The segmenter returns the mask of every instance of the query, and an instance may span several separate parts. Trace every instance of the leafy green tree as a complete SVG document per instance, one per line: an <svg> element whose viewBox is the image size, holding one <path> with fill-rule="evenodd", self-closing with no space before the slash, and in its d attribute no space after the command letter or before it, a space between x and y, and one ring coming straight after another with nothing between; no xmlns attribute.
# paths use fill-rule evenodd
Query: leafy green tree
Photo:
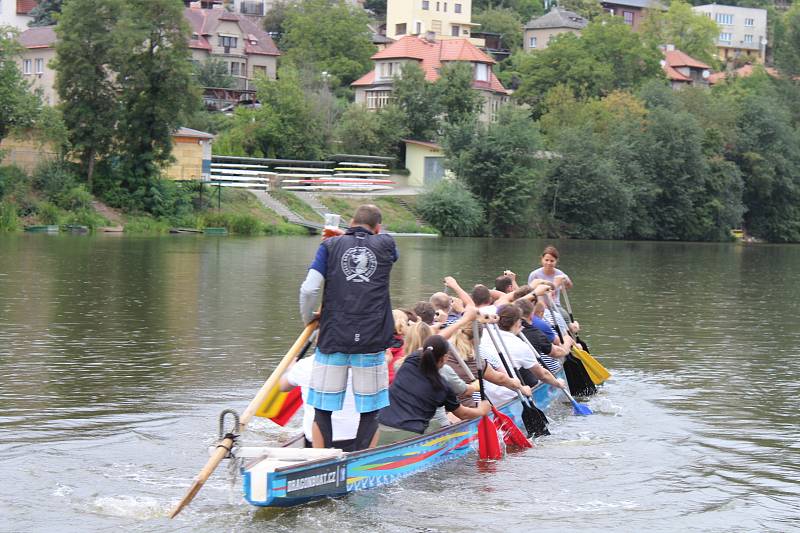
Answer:
<svg viewBox="0 0 800 533"><path fill-rule="evenodd" d="M371 68L370 57L376 52L368 26L369 19L363 9L354 7L342 0L300 0L287 6L283 25L285 32L280 42L286 52L286 58L298 65L305 65L331 76L330 82L334 86L348 86Z"/></svg>
<svg viewBox="0 0 800 533"><path fill-rule="evenodd" d="M715 40L719 33L719 28L713 20L701 14L694 12L690 4L681 0L672 0L667 11L655 9L650 10L642 25L641 32L647 42L653 46L672 44L678 49L695 58L708 63L715 63Z"/></svg>
<svg viewBox="0 0 800 533"><path fill-rule="evenodd" d="M122 4L117 0L72 0L65 5L56 30L58 36L55 65L56 77L55 88L59 94L63 119L73 151L81 163L81 174L86 178L88 190L92 191L95 162L108 155L112 149L116 123L118 119L117 92L111 73L114 67L115 51L114 31ZM85 13L93 13L90 17Z"/></svg>
<svg viewBox="0 0 800 533"><path fill-rule="evenodd" d="M183 4L170 0L129 0L123 3L122 16L116 31L116 67L120 106L117 138L123 171L122 186L133 194L133 204L141 206L152 212L160 210L162 188L158 187L160 168L171 159L172 134L179 125L178 121L185 111L191 109L196 101L188 46L189 28L183 16Z"/></svg>
<svg viewBox="0 0 800 533"><path fill-rule="evenodd" d="M783 17L783 28L775 47L775 60L777 65L783 73L789 76L800 76L800 3L793 6Z"/></svg>
<svg viewBox="0 0 800 533"><path fill-rule="evenodd" d="M529 233L533 206L543 173L543 165L537 158L537 152L542 148L542 141L536 124L530 121L527 111L511 106L506 106L500 110L498 121L485 125L477 125L472 135L461 131L455 142L451 135L443 139L447 165L480 201L487 214L487 221L491 233L497 235L516 235Z"/></svg>
<svg viewBox="0 0 800 533"><path fill-rule="evenodd" d="M480 31L492 32L501 34L501 43L504 48L513 51L522 47L523 34L522 27L524 22L521 18L519 13L509 8L490 8L473 16L473 22L480 24Z"/></svg>
<svg viewBox="0 0 800 533"><path fill-rule="evenodd" d="M227 63L220 59L210 58L205 61L195 65L195 74L197 82L201 87L220 88L231 88L235 86L235 79L229 74Z"/></svg>
<svg viewBox="0 0 800 533"><path fill-rule="evenodd" d="M417 208L424 220L429 223L443 235L461 237L478 235L482 233L484 216L483 209L478 199L460 182L449 180L442 180L420 196L417 204Z"/></svg>
<svg viewBox="0 0 800 533"><path fill-rule="evenodd" d="M387 11L387 0L366 0L364 3L364 8L370 10L379 18L385 18Z"/></svg>
<svg viewBox="0 0 800 533"><path fill-rule="evenodd" d="M0 141L7 136L11 128L26 128L34 125L41 108L41 100L38 94L31 91L29 85L24 79L16 63L21 49L16 40L17 31L10 27L0 26Z"/></svg>
<svg viewBox="0 0 800 533"><path fill-rule="evenodd" d="M474 75L472 65L462 62L452 62L441 67L439 79L435 82L438 101L446 123L453 124L465 121L474 121L482 108L484 101L480 94L472 88Z"/></svg>
<svg viewBox="0 0 800 533"><path fill-rule="evenodd" d="M377 112L370 111L358 104L352 104L343 114L336 128L337 150L343 153L362 154L384 156L396 156L402 138L407 136L403 123L403 119L398 108L391 105Z"/></svg>
<svg viewBox="0 0 800 533"><path fill-rule="evenodd" d="M31 11L29 14L33 19L29 24L30 27L54 25L56 22L56 17L62 10L63 4L63 0L39 0L36 6Z"/></svg>
<svg viewBox="0 0 800 533"><path fill-rule="evenodd" d="M281 40L284 32L284 24L286 19L287 1L280 0L273 3L270 8L266 13L262 21L262 27L272 36L275 43L280 47L282 44Z"/></svg>
<svg viewBox="0 0 800 533"><path fill-rule="evenodd" d="M599 2L592 0L560 0L555 3L567 10L574 12L590 21L603 15L604 11Z"/></svg>
<svg viewBox="0 0 800 533"><path fill-rule="evenodd" d="M640 35L636 34L618 17L602 17L587 26L580 37L570 33L563 34L554 39L547 48L534 54L516 54L514 58L515 68L523 80L515 94L515 98L531 107L535 116L541 115L545 110L543 106L544 98L548 91L557 85L567 86L578 98L601 97L619 89L628 90L636 88L650 78L664 78L660 64L661 54L657 48L645 44Z"/></svg>
<svg viewBox="0 0 800 533"><path fill-rule="evenodd" d="M515 12L521 21L527 21L534 17L544 13L544 7L541 0L476 0L473 4L473 21L475 16L485 11L495 9L506 9Z"/></svg>
<svg viewBox="0 0 800 533"><path fill-rule="evenodd" d="M426 81L424 72L417 63L407 62L401 69L401 74L399 78L395 78L393 88L394 104L402 111L404 119L404 128L408 133L408 137L415 140L429 141L434 139L438 132L438 118L442 110L439 97L439 85Z"/></svg>

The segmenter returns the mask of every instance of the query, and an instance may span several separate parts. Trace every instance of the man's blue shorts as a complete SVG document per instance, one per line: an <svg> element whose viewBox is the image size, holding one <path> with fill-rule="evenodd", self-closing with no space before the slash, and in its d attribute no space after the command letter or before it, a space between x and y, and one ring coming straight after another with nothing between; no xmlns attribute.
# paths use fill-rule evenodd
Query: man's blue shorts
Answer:
<svg viewBox="0 0 800 533"><path fill-rule="evenodd" d="M351 368L353 389L357 411L361 413L375 411L389 405L388 384L388 368L384 352L368 354L345 354L340 352L325 354L317 350L315 357L307 400L309 405L322 410L337 411L342 409L347 384L348 368Z"/></svg>

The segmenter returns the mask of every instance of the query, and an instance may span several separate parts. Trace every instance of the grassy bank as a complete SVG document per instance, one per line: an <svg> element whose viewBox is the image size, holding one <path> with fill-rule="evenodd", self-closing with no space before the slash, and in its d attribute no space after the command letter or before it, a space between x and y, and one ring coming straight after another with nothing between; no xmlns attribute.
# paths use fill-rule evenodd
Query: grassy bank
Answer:
<svg viewBox="0 0 800 533"><path fill-rule="evenodd" d="M320 201L334 213L340 214L346 221L350 219L358 206L367 203L372 203L381 209L383 220L383 227L388 231L403 233L428 233L433 234L437 233L432 227L418 222L416 214L413 210L416 203L416 196L405 196L401 199L397 197L380 196L370 197L348 197L328 195L319 195ZM403 205L403 202L409 206Z"/></svg>

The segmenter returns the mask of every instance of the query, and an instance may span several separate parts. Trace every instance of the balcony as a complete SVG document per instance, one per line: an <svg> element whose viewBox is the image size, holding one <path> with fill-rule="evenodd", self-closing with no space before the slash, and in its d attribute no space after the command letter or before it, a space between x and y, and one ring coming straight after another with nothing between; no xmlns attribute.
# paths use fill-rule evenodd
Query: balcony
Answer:
<svg viewBox="0 0 800 533"><path fill-rule="evenodd" d="M245 15L253 16L257 16L261 17L265 15L265 2L258 0L243 0L240 5L240 12Z"/></svg>

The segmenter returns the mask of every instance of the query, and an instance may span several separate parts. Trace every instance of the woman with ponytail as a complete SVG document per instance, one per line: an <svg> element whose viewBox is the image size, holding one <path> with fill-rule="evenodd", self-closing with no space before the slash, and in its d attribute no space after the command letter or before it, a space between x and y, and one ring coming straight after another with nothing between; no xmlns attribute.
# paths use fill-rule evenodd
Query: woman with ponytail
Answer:
<svg viewBox="0 0 800 533"><path fill-rule="evenodd" d="M390 405L381 410L378 416L381 433L380 443L394 442L422 434L429 430L438 429L428 426L437 409L442 406L460 419L470 419L479 417L488 413L490 409L489 403L484 401L474 408L462 406L440 375L439 370L444 366L448 348L448 341L440 335L432 335L425 340L421 349L407 356L402 366L398 369L394 381L389 390Z"/></svg>

